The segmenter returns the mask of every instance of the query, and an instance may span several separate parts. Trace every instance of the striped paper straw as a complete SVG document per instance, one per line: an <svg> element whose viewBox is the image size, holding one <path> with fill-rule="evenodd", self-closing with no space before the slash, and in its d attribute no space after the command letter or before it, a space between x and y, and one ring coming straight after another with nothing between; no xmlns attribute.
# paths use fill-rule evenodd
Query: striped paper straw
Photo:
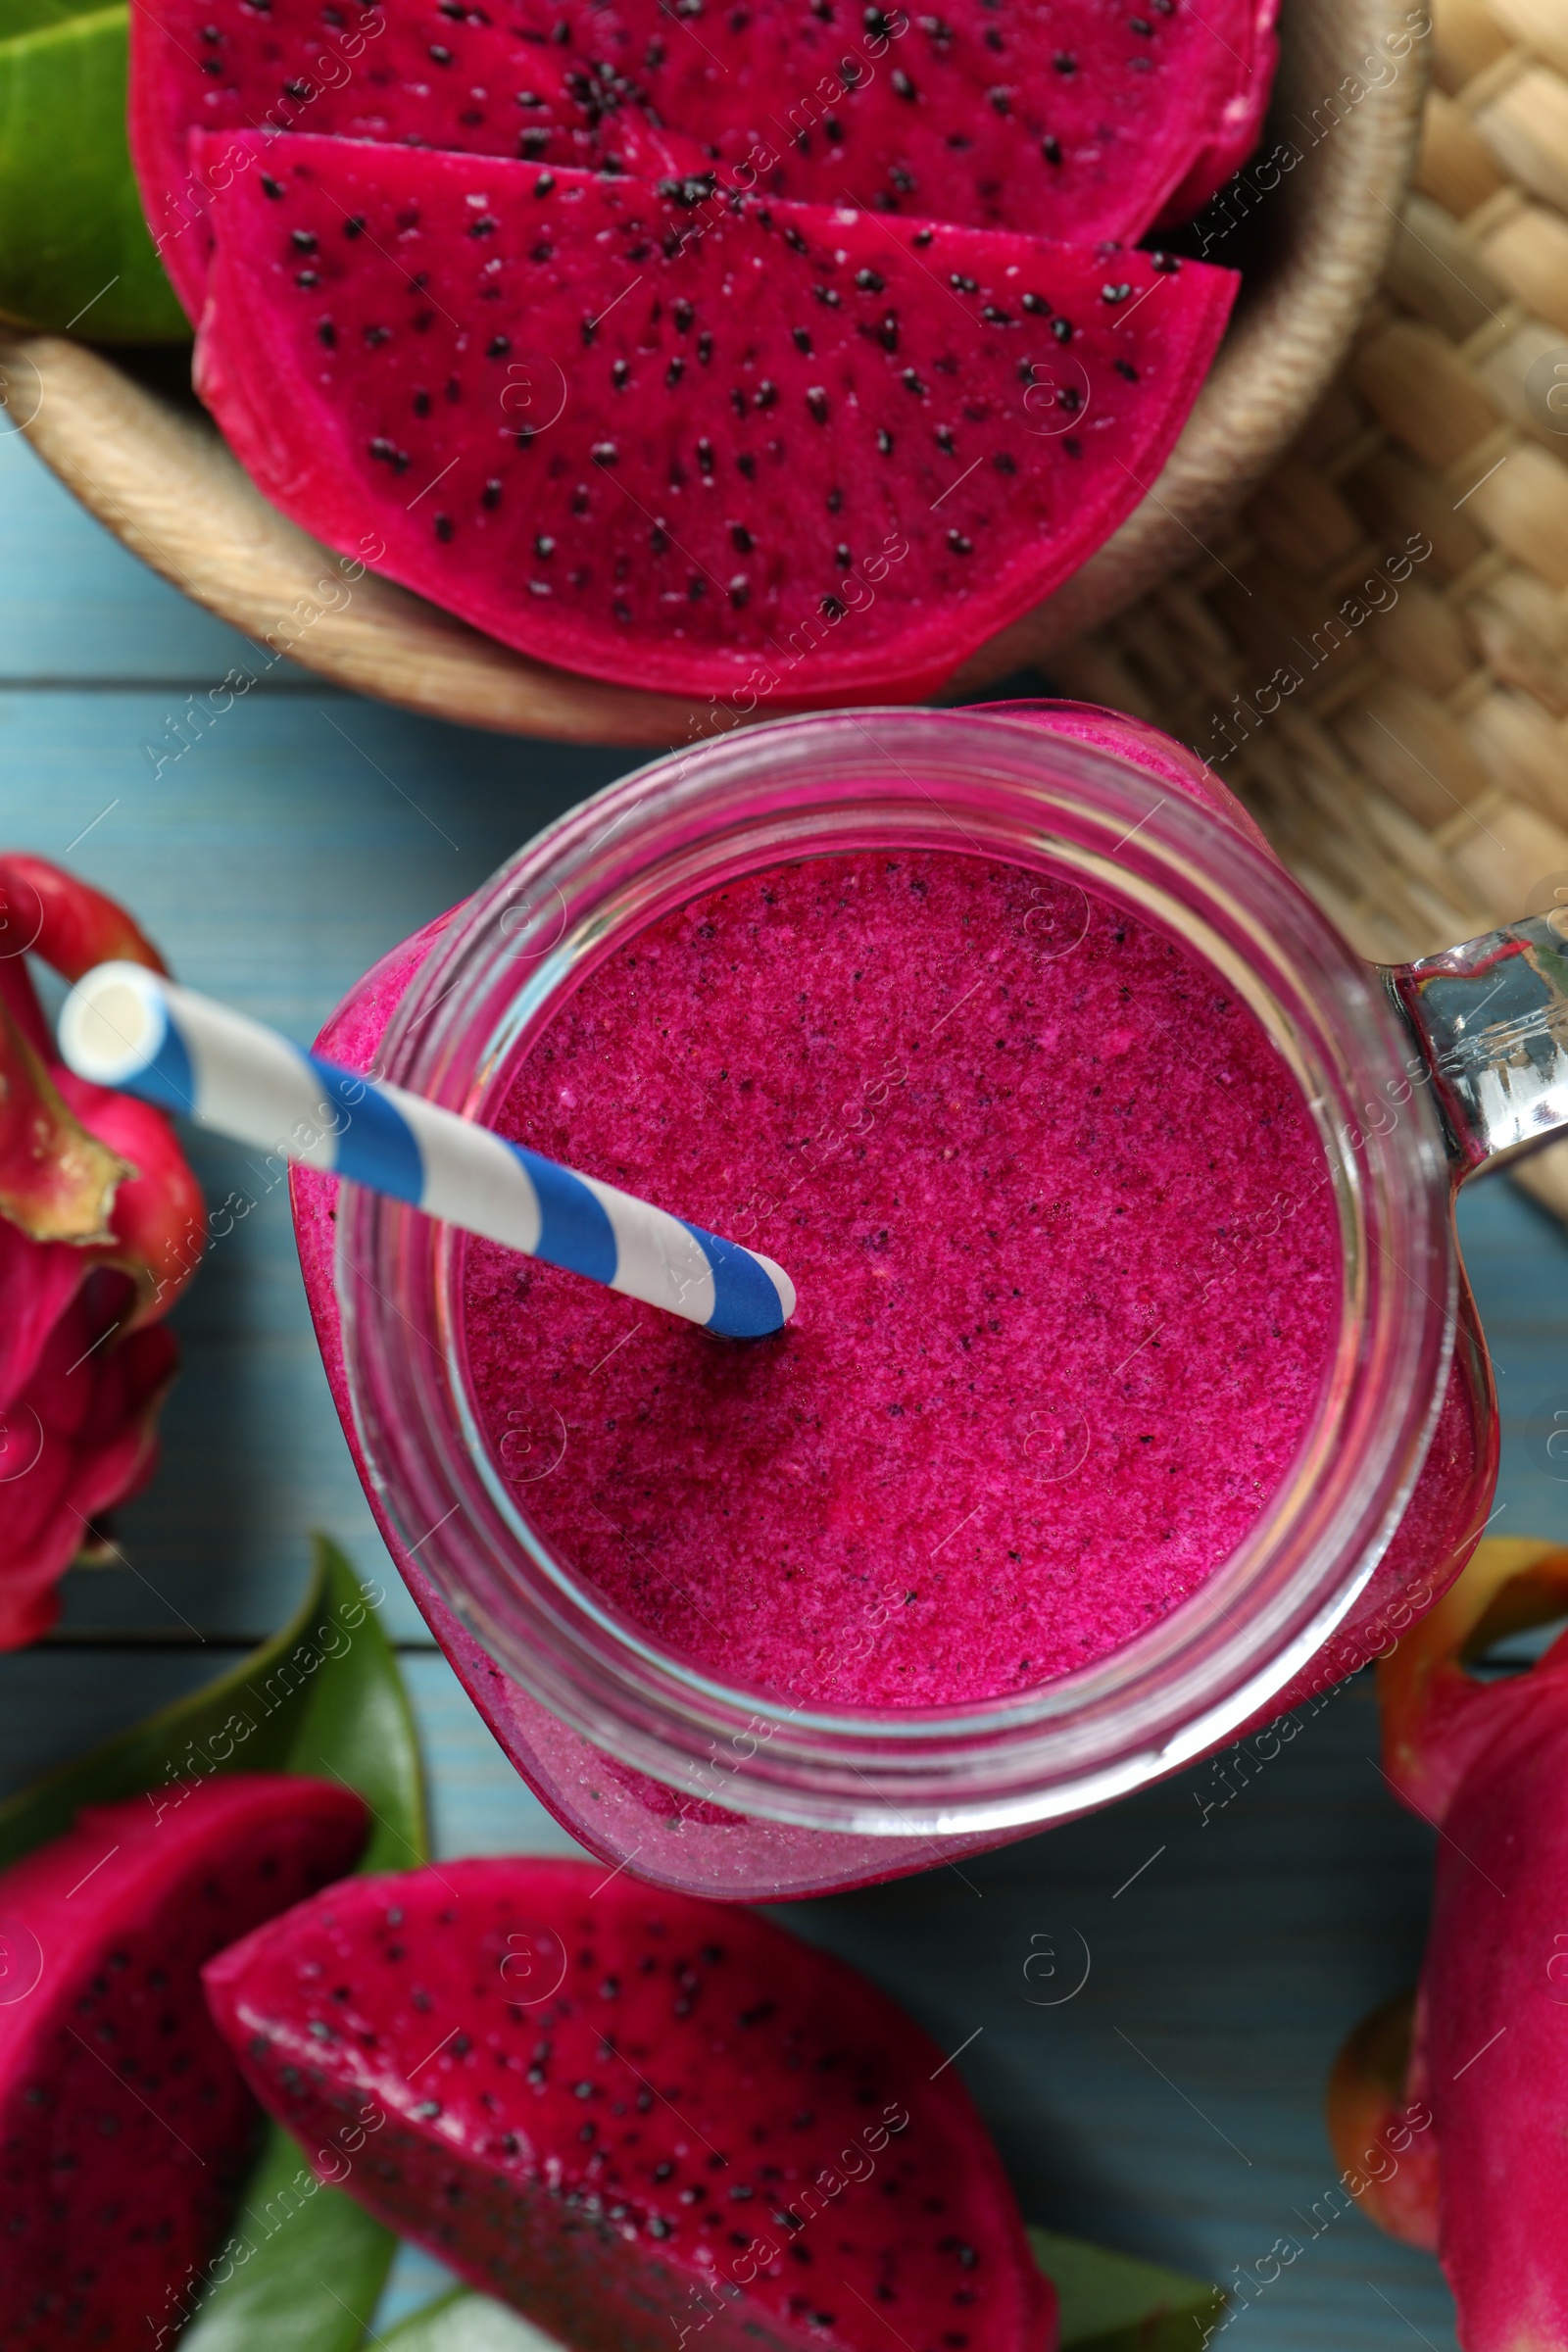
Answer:
<svg viewBox="0 0 1568 2352"><path fill-rule="evenodd" d="M265 1026L128 961L101 963L76 983L62 1009L58 1036L65 1060L81 1078L146 1099L227 1137L390 1195L436 1218L576 1273L728 1338L758 1338L781 1329L796 1308L795 1286L776 1263L593 1178L579 1174L407 1092L312 1055Z"/></svg>

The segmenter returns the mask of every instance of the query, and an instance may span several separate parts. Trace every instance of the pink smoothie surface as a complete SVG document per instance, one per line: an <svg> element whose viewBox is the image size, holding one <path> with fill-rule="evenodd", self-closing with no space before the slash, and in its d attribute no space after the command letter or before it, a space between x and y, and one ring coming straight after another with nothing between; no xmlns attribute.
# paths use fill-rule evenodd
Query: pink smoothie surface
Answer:
<svg viewBox="0 0 1568 2352"><path fill-rule="evenodd" d="M1342 1259L1323 1152L1298 1086L1256 1019L1204 962L1114 906L1024 868L961 853L856 851L779 865L699 899L623 945L579 984L512 1070L495 1124L510 1137L770 1254L794 1276L801 1303L787 1332L762 1344L733 1344L495 1245L469 1243L463 1276L469 1375L478 1417L518 1506L558 1558L658 1643L723 1680L801 1703L903 1708L969 1701L1040 1685L1125 1643L1192 1593L1244 1537L1284 1478L1319 1401L1341 1317Z"/></svg>

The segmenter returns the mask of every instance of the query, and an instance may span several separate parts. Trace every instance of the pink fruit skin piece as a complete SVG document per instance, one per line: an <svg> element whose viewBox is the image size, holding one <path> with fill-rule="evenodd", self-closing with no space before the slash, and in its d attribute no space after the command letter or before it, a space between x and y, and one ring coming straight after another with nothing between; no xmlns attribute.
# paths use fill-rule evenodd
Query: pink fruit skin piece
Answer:
<svg viewBox="0 0 1568 2352"><path fill-rule="evenodd" d="M204 1972L210 2008L260 2098L308 2146L351 2116L367 2119L368 2144L342 2184L382 2220L439 2255L473 2285L513 2302L576 2352L665 2352L684 2324L718 2352L879 2352L891 2327L913 2352L963 2343L970 2352L1053 2352L1055 2299L1029 2255L1011 2191L979 2115L944 2054L867 1980L755 1915L648 1889L583 1863L475 1859L407 1876L347 1882L223 1952Z"/></svg>
<svg viewBox="0 0 1568 2352"><path fill-rule="evenodd" d="M36 1106L29 1054L75 1122L122 1162L126 1171L113 1191L105 1238L91 1242L38 1239L31 1194L47 1194L70 1158L70 1141L21 1115L7 1122L12 1154L3 1172L8 1209L0 1224L0 1650L23 1645L43 1634L59 1614L59 1581L93 1536L95 1520L139 1493L157 1466L157 1415L177 1364L177 1343L163 1321L198 1264L206 1235L202 1195L164 1112L80 1079L58 1062L24 952L0 958L0 1095ZM160 956L122 907L69 873L24 854L0 854L0 905L20 945L71 980L99 960L121 956L162 970Z"/></svg>
<svg viewBox="0 0 1568 2352"><path fill-rule="evenodd" d="M1456 2300L1463 2352L1553 2352L1568 2340L1568 2271L1563 2229L1568 2206L1568 1967L1563 1891L1568 1883L1568 1673L1546 1667L1530 1674L1487 1747L1471 1761L1446 1810L1437 1853L1436 1899L1423 1971L1411 2086L1431 2101L1440 2157L1440 2255Z"/></svg>
<svg viewBox="0 0 1568 2352"><path fill-rule="evenodd" d="M172 0L133 12L130 34L129 137L146 212L163 259L194 322L200 316L208 254L204 193L185 153L189 130L325 134L590 168L612 154L632 173L719 169L726 185L805 201L849 203L1082 241L1136 241L1155 218L1182 219L1241 162L1255 136L1273 65L1272 0L1215 0L1139 13L1121 0L1027 0L996 10L965 0L944 12L940 36L907 19L891 41L864 26L766 0L741 14L710 9L698 29L654 0L609 9L570 0L525 0L499 24L480 11L462 17L430 5L323 12L317 0L276 0L264 12L237 0Z"/></svg>
<svg viewBox="0 0 1568 2352"><path fill-rule="evenodd" d="M1218 346L1238 281L1203 265L1057 247L1010 235L745 201L704 218L645 184L496 161L299 136L284 142L194 136L217 240L197 351L197 387L259 487L306 527L527 654L577 671L677 693L727 695L735 708L930 690L971 650L1056 586L1117 526L1158 472Z"/></svg>
<svg viewBox="0 0 1568 2352"><path fill-rule="evenodd" d="M8 1452L22 1451L21 1471L4 1486L3 1535L0 1539L0 1650L38 1639L58 1617L60 1577L91 1537L94 1522L140 1493L158 1466L157 1414L178 1367L177 1342L163 1320L198 1263L206 1233L203 1200L169 1118L151 1106L90 1084L56 1064L49 1074L77 1119L135 1172L115 1193L110 1241L97 1247L35 1241L0 1217L0 1416L8 1425Z"/></svg>
<svg viewBox="0 0 1568 2352"><path fill-rule="evenodd" d="M23 1472L6 1497L3 1551L0 1555L0 1649L18 1648L38 1639L60 1615L59 1585L66 1570L94 1538L94 1522L142 1492L158 1463L157 1414L176 1370L178 1346L166 1325L158 1324L121 1336L134 1300L131 1282L121 1273L92 1271L69 1243L36 1245L0 1222L0 1317L14 1299L22 1310L13 1328L26 1342L37 1336L37 1315L60 1301L26 1372L6 1395L8 1451L21 1451Z"/></svg>
<svg viewBox="0 0 1568 2352"><path fill-rule="evenodd" d="M0 1932L7 1948L6 2001L0 2002L0 2197L9 2230L0 2277L0 2338L11 2352L54 2352L76 2342L115 2352L144 2352L162 2325L177 2328L199 2270L225 2229L260 2122L248 2091L202 2005L197 1971L223 1943L350 1868L365 1840L366 1808L352 1790L289 1775L231 1775L193 1788L180 1782L115 1805L84 1809L72 1831L0 1873ZM41 1952L42 1974L25 1997L9 1997Z"/></svg>

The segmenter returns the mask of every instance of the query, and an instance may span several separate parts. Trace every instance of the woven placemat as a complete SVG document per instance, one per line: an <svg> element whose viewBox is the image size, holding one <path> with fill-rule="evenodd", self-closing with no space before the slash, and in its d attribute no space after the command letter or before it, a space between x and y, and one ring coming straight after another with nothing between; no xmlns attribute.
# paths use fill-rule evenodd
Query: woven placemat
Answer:
<svg viewBox="0 0 1568 2352"><path fill-rule="evenodd" d="M1065 692L1145 714L1192 746L1238 790L1297 875L1360 952L1379 961L1403 961L1568 899L1568 0L1444 0L1434 11L1432 78L1418 167L1389 266L1345 368L1290 453L1227 534L1119 619L1051 658L1052 675ZM1568 1218L1568 1142L1517 1163L1516 1180Z"/></svg>

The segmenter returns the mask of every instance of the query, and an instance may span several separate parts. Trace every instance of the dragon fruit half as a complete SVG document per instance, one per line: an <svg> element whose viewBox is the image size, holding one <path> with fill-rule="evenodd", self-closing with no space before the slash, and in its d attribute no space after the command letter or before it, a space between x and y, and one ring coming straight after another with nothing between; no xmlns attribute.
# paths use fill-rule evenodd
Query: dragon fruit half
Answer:
<svg viewBox="0 0 1568 2352"><path fill-rule="evenodd" d="M0 856L0 1648L19 1646L45 1631L58 1612L57 1582L74 1557L103 1552L100 1515L141 1489L156 1463L156 1415L176 1364L176 1345L162 1321L198 1262L206 1231L201 1195L163 1113L80 1080L57 1060L24 959L32 952L70 980L110 956L165 969L157 952L116 903L41 859Z"/></svg>
<svg viewBox="0 0 1568 2352"><path fill-rule="evenodd" d="M1368 2018L1345 2045L1329 2088L1329 2126L1351 2187L1372 2219L1395 2235L1438 2252L1457 2303L1459 2340L1467 2352L1549 2352L1568 2341L1568 1636L1560 1637L1528 1673L1482 1681L1468 1667L1499 1639L1568 1614L1568 1551L1527 1539L1484 1542L1459 1581L1379 1668L1385 1773L1403 1802L1440 1830L1434 1908L1418 1993Z"/></svg>
<svg viewBox="0 0 1568 2352"><path fill-rule="evenodd" d="M260 2097L307 2148L322 2143L345 2114L377 2113L375 2139L343 2185L388 2225L429 2247L473 2284L521 2308L574 2352L667 2352L700 2336L704 2352L1050 2352L1055 2341L1054 2294L1034 2264L1002 2165L958 2078L942 2053L865 1979L754 1914L647 1887L577 1861L470 1860L395 1878L361 1878L329 1890L212 1960L203 1978L214 2016Z"/></svg>

